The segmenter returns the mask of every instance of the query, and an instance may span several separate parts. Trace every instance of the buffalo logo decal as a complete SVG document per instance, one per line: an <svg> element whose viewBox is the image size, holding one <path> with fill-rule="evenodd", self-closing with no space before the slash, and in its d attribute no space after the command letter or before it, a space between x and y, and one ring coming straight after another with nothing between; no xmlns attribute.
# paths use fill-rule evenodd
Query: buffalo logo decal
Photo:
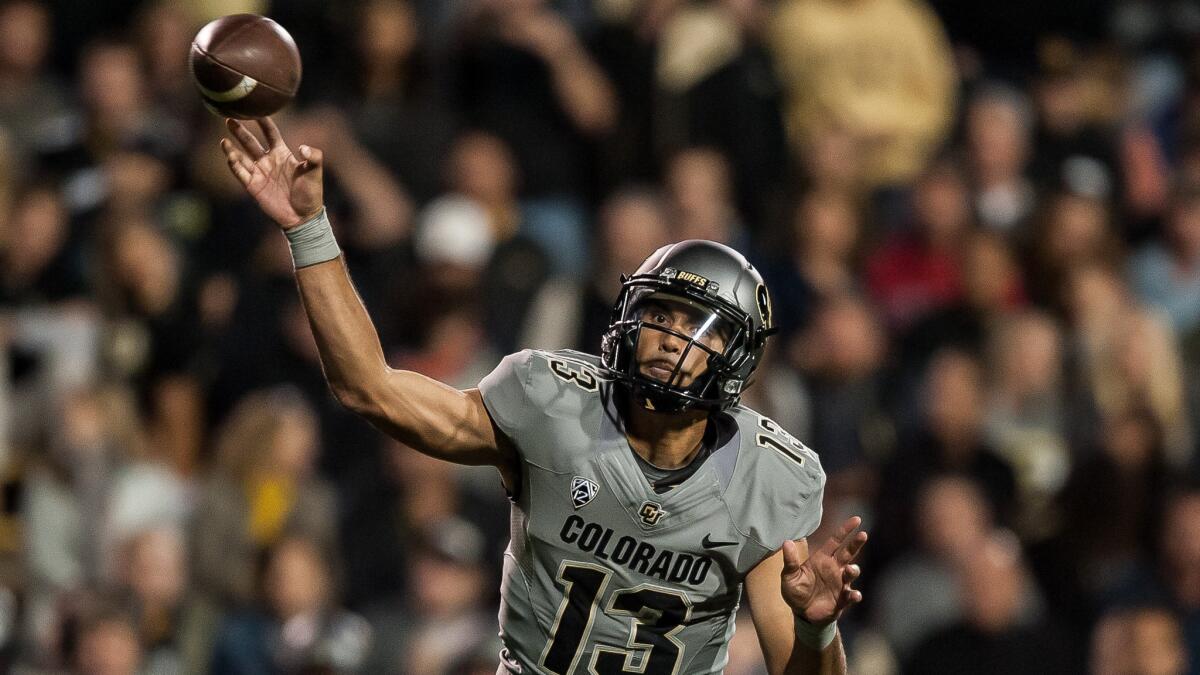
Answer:
<svg viewBox="0 0 1200 675"><path fill-rule="evenodd" d="M757 305L761 320L764 327L768 328L772 327L772 312L771 301L765 285L759 284L756 290L756 297Z"/></svg>

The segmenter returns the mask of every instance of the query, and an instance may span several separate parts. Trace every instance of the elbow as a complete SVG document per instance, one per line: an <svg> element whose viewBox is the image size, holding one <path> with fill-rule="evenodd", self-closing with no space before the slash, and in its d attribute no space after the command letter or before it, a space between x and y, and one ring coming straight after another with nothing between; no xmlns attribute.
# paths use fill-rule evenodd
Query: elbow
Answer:
<svg viewBox="0 0 1200 675"><path fill-rule="evenodd" d="M330 388L335 398L341 406L358 415L370 418L379 410L379 398L369 388L330 383Z"/></svg>

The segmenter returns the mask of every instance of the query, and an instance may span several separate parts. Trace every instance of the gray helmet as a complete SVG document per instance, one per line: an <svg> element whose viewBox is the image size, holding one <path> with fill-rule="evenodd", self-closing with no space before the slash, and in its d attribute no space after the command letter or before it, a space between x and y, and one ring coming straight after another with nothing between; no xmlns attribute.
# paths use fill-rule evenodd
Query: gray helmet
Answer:
<svg viewBox="0 0 1200 675"><path fill-rule="evenodd" d="M768 336L775 332L770 298L760 273L739 253L726 245L704 240L688 240L660 248L646 259L632 276L622 278L622 287L602 342L601 363L612 379L627 386L641 404L656 411L674 412L691 408L722 410L737 404L762 356ZM651 377L643 373L636 358L638 343L645 330L660 330L684 341L674 368L669 377ZM680 330L643 319L641 307L662 302L681 302L702 313L695 330ZM680 369L692 348L707 352L707 369L686 386L681 383ZM719 332L723 344L718 350L701 341L704 333Z"/></svg>

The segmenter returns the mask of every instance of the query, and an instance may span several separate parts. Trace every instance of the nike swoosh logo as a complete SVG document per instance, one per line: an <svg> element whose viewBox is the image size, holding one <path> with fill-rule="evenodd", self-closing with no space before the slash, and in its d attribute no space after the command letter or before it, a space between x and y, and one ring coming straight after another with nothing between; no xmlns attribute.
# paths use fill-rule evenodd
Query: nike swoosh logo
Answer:
<svg viewBox="0 0 1200 675"><path fill-rule="evenodd" d="M713 548L736 545L738 541L712 541L706 533L702 540L702 544L704 548Z"/></svg>

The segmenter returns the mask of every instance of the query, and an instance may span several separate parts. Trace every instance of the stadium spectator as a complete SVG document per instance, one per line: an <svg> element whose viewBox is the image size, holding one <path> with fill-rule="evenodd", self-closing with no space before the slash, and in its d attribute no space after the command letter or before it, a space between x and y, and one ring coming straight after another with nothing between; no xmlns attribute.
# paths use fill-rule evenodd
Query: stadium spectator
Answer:
<svg viewBox="0 0 1200 675"><path fill-rule="evenodd" d="M416 607L408 633L408 644L419 657L409 660L408 668L414 673L442 671L461 654L486 640L491 633L491 618L484 609L485 590L487 585L486 540L472 525L456 519L432 523L422 534L422 542L410 563L412 586L410 591ZM449 626L456 638L453 642L446 639L445 630Z"/></svg>
<svg viewBox="0 0 1200 675"><path fill-rule="evenodd" d="M966 186L952 165L934 162L915 184L913 197L914 215L912 225L889 236L882 246L871 253L866 262L865 275L868 290L885 315L891 328L902 333L933 312L957 302L963 296L962 251L972 226L971 215L966 202Z"/></svg>
<svg viewBox="0 0 1200 675"><path fill-rule="evenodd" d="M1078 459L1056 499L1059 525L1030 549L1033 564L1056 614L1081 643L1102 609L1138 573L1145 560L1144 551L1151 549L1162 498L1168 492L1169 480L1161 428L1148 410L1134 410L1104 422L1103 446ZM1052 511L1047 511L1040 521L1030 521L1046 530Z"/></svg>
<svg viewBox="0 0 1200 675"><path fill-rule="evenodd" d="M122 572L123 578L119 580L124 602L135 620L147 672L206 672L208 668L218 616L215 606L190 594L186 543L183 530L174 526L160 526L145 530L131 537L123 546Z"/></svg>
<svg viewBox="0 0 1200 675"><path fill-rule="evenodd" d="M657 52L654 66L658 100L655 124L658 150L670 153L689 147L710 147L727 159L736 202L749 227L756 230L777 203L788 179L788 148L782 113L783 95L765 39L771 17L770 3L759 0L728 0L710 3L658 3L662 25L656 28Z"/></svg>
<svg viewBox="0 0 1200 675"><path fill-rule="evenodd" d="M973 209L980 224L1004 232L1016 232L1033 213L1037 205L1036 185L1025 175L1031 156L1035 120L1031 104L1025 94L1008 86L990 84L981 87L973 94L968 104L964 120L969 172L974 194Z"/></svg>
<svg viewBox="0 0 1200 675"><path fill-rule="evenodd" d="M1067 191L1057 191L1045 197L1041 223L1037 223L1031 243L1030 259L1027 263L1031 268L1032 293L1037 301L1044 306L1061 308L1066 300L1061 294L1069 283L1070 274L1087 265L1115 265L1122 252L1121 244L1113 230L1111 214L1102 199Z"/></svg>
<svg viewBox="0 0 1200 675"><path fill-rule="evenodd" d="M497 490L495 473L491 469L455 467L429 458L393 441L387 441L381 470L385 481L371 493L358 495L348 504L343 539L347 572L347 599L355 606L378 610L381 603L392 606L405 604L404 594L409 587L409 561L415 549L408 543L420 539L421 534L440 522L456 518L472 523L484 534L488 564L498 567L499 555L505 545L507 522L503 497ZM364 487L373 484L363 479Z"/></svg>
<svg viewBox="0 0 1200 675"><path fill-rule="evenodd" d="M1183 643L1182 632L1177 618L1167 609L1153 606L1114 610L1099 618L1092 636L1090 657L1091 671L1094 675L1120 675L1126 673L1143 673L1147 675L1183 675L1188 672L1188 656Z"/></svg>
<svg viewBox="0 0 1200 675"><path fill-rule="evenodd" d="M320 433L313 410L291 389L282 388L253 393L239 402L216 439L216 471L203 489L196 510L192 540L192 557L197 588L221 603L236 607L247 607L255 598L257 565L263 553L287 537L304 536L325 552L333 552L337 538L333 490L313 469Z"/></svg>
<svg viewBox="0 0 1200 675"><path fill-rule="evenodd" d="M919 534L915 531L914 506L915 498L927 476L942 472L960 473L978 483L997 525L1008 524L1015 511L1017 495L1013 470L987 443L983 425L985 397L982 366L977 357L961 351L949 349L935 355L928 368L920 391L921 421L914 429L900 429L901 439L897 452L881 467L880 489L877 506L878 529L885 532L874 540L874 554L886 561L898 553Z"/></svg>
<svg viewBox="0 0 1200 675"><path fill-rule="evenodd" d="M882 402L881 370L887 346L877 317L866 303L854 296L842 294L827 300L818 308L809 331L793 340L790 357L804 378L807 399L811 407L806 418L812 420L811 443L830 449L822 456L822 465L833 477L840 470L862 467L874 453L887 450L874 446L869 429Z"/></svg>
<svg viewBox="0 0 1200 675"><path fill-rule="evenodd" d="M572 26L543 0L524 2L496 2L492 0L472 0L461 14L452 62L454 99L468 125L493 133L504 141L515 155L522 180L525 226L535 239L556 244L548 249L557 272L581 276L587 261L586 217L583 199L587 197L592 140L604 137L615 125L618 106L611 83ZM548 233L557 233L557 242Z"/></svg>
<svg viewBox="0 0 1200 675"><path fill-rule="evenodd" d="M522 217L518 191L520 176L509 146L495 135L480 131L467 131L456 138L447 157L445 169L446 182L450 190L475 200L486 211L493 238L503 240L512 237L520 230Z"/></svg>
<svg viewBox="0 0 1200 675"><path fill-rule="evenodd" d="M138 675L141 671L143 655L138 642L136 627L129 616L109 610L100 612L97 616L86 619L80 629L79 642L74 660L75 671L83 675Z"/></svg>
<svg viewBox="0 0 1200 675"><path fill-rule="evenodd" d="M959 571L964 601L964 619L934 634L919 645L904 671L934 675L941 673L959 673L966 663L972 672L983 674L993 673L1034 672L1050 674L1074 672L1071 645L1065 642L1044 616L1044 608L1028 573L1017 541L1011 534L997 533L972 550Z"/></svg>
<svg viewBox="0 0 1200 675"><path fill-rule="evenodd" d="M140 52L145 69L147 93L152 105L177 124L189 126L195 124L198 117L206 114L191 85L187 61L179 56L189 51L192 37L198 28L184 7L169 0L152 0L143 4L132 20L132 35Z"/></svg>
<svg viewBox="0 0 1200 675"><path fill-rule="evenodd" d="M489 256L483 273L488 282L479 286L488 338L503 352L516 351L520 335L530 326L527 317L535 298L547 282L556 277L569 282L578 278L583 270L562 271L559 267L565 247L576 248L580 243L568 241L570 234L557 229L547 229L528 219L518 193L519 175L511 151L502 140L486 132L469 131L455 140L445 168L450 189L475 201L484 209L495 246Z"/></svg>
<svg viewBox="0 0 1200 675"><path fill-rule="evenodd" d="M161 454L183 476L193 471L203 439L203 405L195 366L209 345L196 312L196 299L182 251L142 211L120 214L112 213L96 239L98 278L95 284L102 309L114 328L110 341L127 340L127 345L109 344L108 348L122 359L112 364L133 384L146 407L150 435ZM117 352L124 345L124 353Z"/></svg>
<svg viewBox="0 0 1200 675"><path fill-rule="evenodd" d="M829 131L848 133L863 152L863 178L869 186L894 186L907 184L918 174L950 130L953 115L956 77L950 46L940 21L923 1L869 0L848 4L839 0L790 0L781 4L770 24L771 43L785 92L785 118L793 142L801 147Z"/></svg>
<svg viewBox="0 0 1200 675"><path fill-rule="evenodd" d="M1079 267L1072 273L1071 298L1077 354L1077 377L1082 388L1073 399L1079 408L1073 417L1079 442L1097 442L1093 435L1100 430L1088 424L1143 406L1150 410L1163 430L1168 461L1181 467L1192 459L1190 422L1187 417L1181 357L1168 325L1157 316L1132 302L1127 289L1115 272L1103 267Z"/></svg>
<svg viewBox="0 0 1200 675"><path fill-rule="evenodd" d="M442 187L442 176L434 169L448 153L457 125L457 111L446 102L446 93L437 86L430 48L421 34L414 3L407 0L372 0L357 7L352 55L351 81L334 83L336 95L324 94L320 98L330 105L336 104L343 111L359 142L384 164L419 204L424 204L436 196Z"/></svg>
<svg viewBox="0 0 1200 675"><path fill-rule="evenodd" d="M837 129L830 129L805 141L798 151L799 156L796 160L800 165L802 184L812 191L842 193L858 197L863 189L867 187L863 183L863 150L848 131Z"/></svg>
<svg viewBox="0 0 1200 675"><path fill-rule="evenodd" d="M900 661L907 659L921 642L933 633L958 621L963 615L965 602L957 578L960 569L975 549L983 544L991 533L992 523L990 509L979 487L969 478L948 474L930 478L920 489L916 510L918 541L889 567L876 586L879 596L875 608L878 625Z"/></svg>
<svg viewBox="0 0 1200 675"><path fill-rule="evenodd" d="M679 152L668 161L664 181L671 213L670 218L672 240L705 239L733 245L745 241L746 234L734 200L732 178L728 161L718 151L708 148L689 148Z"/></svg>
<svg viewBox="0 0 1200 675"><path fill-rule="evenodd" d="M117 505L129 485L122 482L131 461L140 454L140 430L118 390L81 389L65 394L59 402L58 425L41 429L41 436L46 444L40 461L28 470L21 509L26 525L24 533L24 565L28 572L27 605L25 629L36 660L54 664L66 644L64 631L75 615L74 608L93 587L111 580L121 533ZM167 499L160 503L146 504L143 513L178 511L180 502ZM149 498L151 494L144 485L139 497Z"/></svg>
<svg viewBox="0 0 1200 675"><path fill-rule="evenodd" d="M995 324L988 337L989 392L985 425L988 440L1014 468L1022 501L1019 530L1026 533L1047 522L1046 507L1062 487L1072 464L1071 448L1068 443L1067 407L1063 403L1065 388L1064 339L1061 328L1052 317L1036 310L1026 310L1015 314L1002 323Z"/></svg>
<svg viewBox="0 0 1200 675"><path fill-rule="evenodd" d="M46 3L35 0L14 0L0 5L0 126L6 130L11 142L15 144L13 162L17 166L30 170L36 167L30 156L36 145L35 141L46 118L67 109L70 96L67 85L46 67L53 44L50 7Z"/></svg>
<svg viewBox="0 0 1200 675"><path fill-rule="evenodd" d="M1169 211L1167 230L1163 240L1151 242L1131 256L1129 263L1130 286L1142 302L1162 309L1169 317L1176 334L1182 339L1191 339L1200 325L1200 220L1200 186L1183 186L1175 195Z"/></svg>
<svg viewBox="0 0 1200 675"><path fill-rule="evenodd" d="M797 269L818 294L826 297L840 293L858 290L854 276L862 227L857 207L846 195L837 193L812 193L803 199L795 214L792 233L795 238L794 260Z"/></svg>
<svg viewBox="0 0 1200 675"><path fill-rule="evenodd" d="M983 354L990 333L1006 325L1025 301L1024 282L1015 254L1007 240L993 232L984 230L971 233L963 243L961 281L963 294L953 302L932 312L916 323L898 341L902 356L902 371L921 371L936 351L945 348L957 348L977 354Z"/></svg>
<svg viewBox="0 0 1200 675"><path fill-rule="evenodd" d="M1161 558L1160 571L1162 582L1181 622L1187 651L1190 672L1194 672L1200 665L1200 548L1197 537L1200 532L1200 490L1185 488L1170 496L1164 508L1158 545Z"/></svg>
<svg viewBox="0 0 1200 675"><path fill-rule="evenodd" d="M807 193L801 198L792 215L789 229L781 235L785 249L769 251L760 266L768 283L775 289L772 300L777 322L785 341L808 324L821 299L861 291L857 271L863 236L861 218L857 206L846 193L826 191Z"/></svg>
<svg viewBox="0 0 1200 675"><path fill-rule="evenodd" d="M147 88L139 54L130 42L101 38L90 42L80 56L81 107L44 120L43 130L38 134L38 160L44 171L62 181L68 207L72 214L87 214L101 207L110 199L124 200L130 197L121 192L123 185L112 183L113 176L95 176L95 170L118 153L136 153L149 156L170 166L179 159L185 148L185 129L165 117L154 106ZM142 188L150 177L133 171L114 177L135 179ZM167 177L148 172L160 181Z"/></svg>
<svg viewBox="0 0 1200 675"><path fill-rule="evenodd" d="M85 272L82 268L81 251L77 244L73 245L65 206L61 197L52 185L35 185L16 195L3 227L3 246L0 250L3 266L0 275L0 304L10 309L22 306L32 307L72 300L83 300L89 291Z"/></svg>
<svg viewBox="0 0 1200 675"><path fill-rule="evenodd" d="M1070 40L1055 36L1044 39L1039 47L1041 70L1033 86L1039 121L1035 143L1036 153L1031 168L1037 182L1045 185L1066 184L1074 191L1118 204L1117 192L1121 185L1117 145L1121 138L1107 127L1122 122L1123 104L1129 97L1112 81L1119 78L1101 56L1086 58Z"/></svg>
<svg viewBox="0 0 1200 675"><path fill-rule="evenodd" d="M367 657L372 639L370 626L359 616L339 608L333 570L322 552L324 544L305 538L286 538L279 541L269 550L259 586L262 607L234 613L227 617L220 627L212 659L212 671L240 675L273 672L320 672L357 673Z"/></svg>

